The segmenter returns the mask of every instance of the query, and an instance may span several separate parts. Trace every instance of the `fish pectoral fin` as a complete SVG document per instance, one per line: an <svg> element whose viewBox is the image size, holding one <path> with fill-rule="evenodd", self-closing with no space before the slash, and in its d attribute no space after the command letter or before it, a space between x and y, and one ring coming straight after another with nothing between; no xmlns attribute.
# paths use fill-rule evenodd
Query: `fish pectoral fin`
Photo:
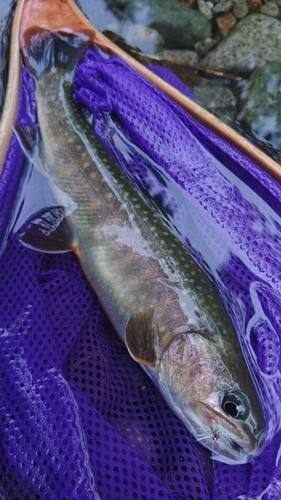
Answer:
<svg viewBox="0 0 281 500"><path fill-rule="evenodd" d="M155 328L153 324L153 316L154 310L151 308L143 312L131 315L128 321L125 331L125 342L130 354L134 360L140 363L151 367L155 367L157 359L155 349Z"/></svg>
<svg viewBox="0 0 281 500"><path fill-rule="evenodd" d="M69 222L69 218L65 214L65 207L57 206L42 210L26 222L22 228L17 232L18 239L26 246L33 249L51 253L66 252L76 249L74 233Z"/></svg>
<svg viewBox="0 0 281 500"><path fill-rule="evenodd" d="M13 130L18 140L23 151L28 158L32 160L36 146L38 145L38 126L34 125L22 125L16 123L13 128Z"/></svg>

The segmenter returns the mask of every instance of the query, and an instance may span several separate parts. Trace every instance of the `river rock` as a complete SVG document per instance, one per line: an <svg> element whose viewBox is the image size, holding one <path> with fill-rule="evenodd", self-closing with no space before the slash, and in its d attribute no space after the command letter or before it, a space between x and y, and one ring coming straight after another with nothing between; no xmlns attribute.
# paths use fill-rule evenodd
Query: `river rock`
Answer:
<svg viewBox="0 0 281 500"><path fill-rule="evenodd" d="M251 13L259 12L262 4L262 0L246 0L248 6L249 12L249 13L253 14Z"/></svg>
<svg viewBox="0 0 281 500"><path fill-rule="evenodd" d="M246 0L233 0L233 4L232 11L233 15L239 20L244 18L247 16L249 8L247 3Z"/></svg>
<svg viewBox="0 0 281 500"><path fill-rule="evenodd" d="M129 45L137 48L141 51L147 54L154 54L164 45L164 41L160 34L155 30L139 24L134 24L129 27L127 31L125 36L125 40Z"/></svg>
<svg viewBox="0 0 281 500"><path fill-rule="evenodd" d="M235 115L236 109L236 99L233 93L230 89L216 85L210 85L201 88L199 87L192 87L192 92L196 100L196 102L226 123L230 125L232 124Z"/></svg>
<svg viewBox="0 0 281 500"><path fill-rule="evenodd" d="M214 14L217 14L227 12L231 9L232 5L232 1L230 0L225 0L221 1L214 6L213 10L212 10Z"/></svg>
<svg viewBox="0 0 281 500"><path fill-rule="evenodd" d="M236 18L234 17L232 13L228 12L229 13L224 13L216 17L217 24L221 31L224 36L226 36L231 28L236 24Z"/></svg>
<svg viewBox="0 0 281 500"><path fill-rule="evenodd" d="M213 3L208 1L202 0L198 0L197 5L199 10L203 15L209 19L212 19L213 16L212 9L214 5Z"/></svg>
<svg viewBox="0 0 281 500"><path fill-rule="evenodd" d="M143 8L146 8L146 2L150 10L150 19L149 26L157 31L165 39L165 48L193 49L196 43L201 40L211 36L211 25L209 21L201 12L192 9L185 4L180 3L178 0L145 0Z"/></svg>
<svg viewBox="0 0 281 500"><path fill-rule="evenodd" d="M248 72L252 70L257 66L261 66L270 61L281 61L281 20L261 14L252 14L237 23L233 30L230 33L217 47L201 60L201 66L225 72Z"/></svg>
<svg viewBox="0 0 281 500"><path fill-rule="evenodd" d="M266 64L264 67L256 68L253 72L249 80L249 88L241 101L240 105L242 108L237 118L261 141L266 143L281 151L281 61Z"/></svg>
<svg viewBox="0 0 281 500"><path fill-rule="evenodd" d="M269 16L276 17L279 15L279 9L277 4L273 2L269 2L264 5L261 6L260 11L261 13Z"/></svg>
<svg viewBox="0 0 281 500"><path fill-rule="evenodd" d="M166 49L167 50L158 51L157 56L165 60L189 65L197 65L198 63L198 56L196 52L195 51L187 50L180 50L176 49L172 50Z"/></svg>
<svg viewBox="0 0 281 500"><path fill-rule="evenodd" d="M218 43L216 39L212 38L207 38L205 39L200 41L195 44L195 50L199 57L203 57L204 56L214 48L217 44Z"/></svg>

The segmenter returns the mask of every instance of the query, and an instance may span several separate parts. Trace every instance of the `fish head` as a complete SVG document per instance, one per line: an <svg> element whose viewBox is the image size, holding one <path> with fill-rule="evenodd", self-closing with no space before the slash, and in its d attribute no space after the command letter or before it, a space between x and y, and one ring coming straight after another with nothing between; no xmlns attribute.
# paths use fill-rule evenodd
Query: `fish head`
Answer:
<svg viewBox="0 0 281 500"><path fill-rule="evenodd" d="M264 438L263 426L264 428L263 414L259 398L248 370L242 370L242 382L239 384L239 377L233 375L212 341L197 333L187 333L176 336L164 351L158 365L158 381L160 389L166 400L188 429L201 444L212 451L212 458L228 464L241 464L247 462L261 451Z"/></svg>

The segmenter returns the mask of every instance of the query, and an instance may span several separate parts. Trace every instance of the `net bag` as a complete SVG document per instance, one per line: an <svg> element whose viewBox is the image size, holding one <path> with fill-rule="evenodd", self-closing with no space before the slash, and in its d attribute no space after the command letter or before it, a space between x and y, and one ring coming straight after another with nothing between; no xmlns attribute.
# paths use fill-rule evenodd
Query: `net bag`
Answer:
<svg viewBox="0 0 281 500"><path fill-rule="evenodd" d="M232 466L211 460L209 451L199 445L172 412L138 364L133 361L123 345L114 339L109 323L73 254L44 254L24 247L10 231L11 214L16 214L16 194L29 175L23 154L15 135L12 139L0 183L1 208L0 235L6 245L0 264L0 345L1 365L0 418L0 498L4 500L98 500L190 500L279 499L281 495L281 468L279 448L281 383L280 370L280 278L281 274L280 213L281 188L247 159L213 134L200 126L165 96L118 59L105 57L96 51L88 51L78 65L74 77L74 100L94 115L94 131L140 191L147 192L166 223L175 231L214 283L234 323L247 358L251 364L263 395L268 441L262 453L246 465ZM34 80L23 68L18 122L27 125L36 124L36 107L34 97ZM153 69L188 95L188 90L170 73L162 68Z"/></svg>

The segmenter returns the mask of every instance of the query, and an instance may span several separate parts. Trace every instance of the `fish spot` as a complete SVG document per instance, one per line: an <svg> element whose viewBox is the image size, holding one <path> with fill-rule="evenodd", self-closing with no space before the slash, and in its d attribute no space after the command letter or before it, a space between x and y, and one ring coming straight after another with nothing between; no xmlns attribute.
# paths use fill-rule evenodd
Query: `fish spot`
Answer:
<svg viewBox="0 0 281 500"><path fill-rule="evenodd" d="M91 209L95 209L99 206L98 205L97 201L94 201L90 203L90 207Z"/></svg>
<svg viewBox="0 0 281 500"><path fill-rule="evenodd" d="M112 193L108 193L106 196L106 198L109 202L113 197L113 194Z"/></svg>

